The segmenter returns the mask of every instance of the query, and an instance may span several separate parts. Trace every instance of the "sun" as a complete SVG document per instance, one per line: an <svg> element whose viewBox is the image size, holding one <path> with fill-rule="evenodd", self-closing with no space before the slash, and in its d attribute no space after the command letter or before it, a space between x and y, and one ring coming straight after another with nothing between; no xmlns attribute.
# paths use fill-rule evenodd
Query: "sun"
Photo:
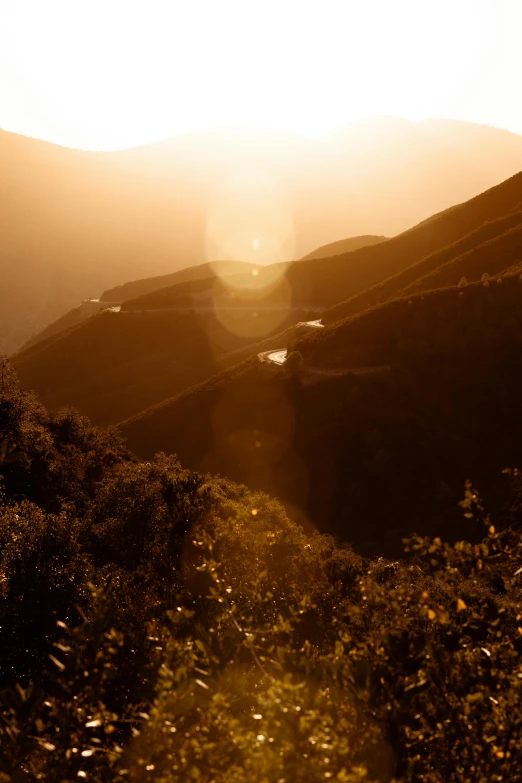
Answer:
<svg viewBox="0 0 522 783"><path fill-rule="evenodd" d="M120 149L211 126L250 125L313 137L357 119L375 115L391 115L413 120L435 117L468 119L504 127L500 114L513 113L522 58L516 35L522 21L522 6L515 0L440 0L435 4L413 0L308 0L219 0L155 0L149 4L124 0L18 0L0 4L0 86L3 128L75 147L95 149Z"/></svg>

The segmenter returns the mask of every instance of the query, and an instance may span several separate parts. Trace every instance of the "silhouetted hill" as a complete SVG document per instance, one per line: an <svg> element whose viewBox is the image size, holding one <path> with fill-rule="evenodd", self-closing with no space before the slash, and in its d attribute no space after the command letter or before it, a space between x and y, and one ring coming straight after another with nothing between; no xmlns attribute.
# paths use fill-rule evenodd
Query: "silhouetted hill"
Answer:
<svg viewBox="0 0 522 783"><path fill-rule="evenodd" d="M238 274L243 270L248 269L253 265L243 262L228 262L224 261L197 265L171 274L130 282L104 292L99 300L101 308L104 302L107 308L123 302L127 299L138 297L162 288L188 281L206 279L205 285L212 287L214 280L225 281ZM20 352L51 336L78 324L95 314L88 301L84 304L74 308L36 334L21 347Z"/></svg>
<svg viewBox="0 0 522 783"><path fill-rule="evenodd" d="M433 216L405 232L381 244L360 249L351 253L323 259L314 259L290 265L286 274L286 284L291 287L293 304L306 302L308 306L331 306L354 295L421 260L427 256L454 243L480 228L486 222L491 222L519 210L522 204L522 172L464 203Z"/></svg>
<svg viewBox="0 0 522 783"><path fill-rule="evenodd" d="M497 274L522 261L521 231L522 225L522 212L513 212L504 217L488 222L484 222L479 228L450 245L429 255L389 278L334 306L322 314L324 324L341 320L376 304L380 304L401 293L417 290L427 290L457 284L463 276L470 282L479 280L484 274L488 275Z"/></svg>
<svg viewBox="0 0 522 783"><path fill-rule="evenodd" d="M186 465L218 473L269 491L284 501L296 516L322 530L333 532L365 548L378 540L381 548L392 547L404 531L419 524L421 507L432 509L422 528L450 537L457 517L453 515L463 481L470 477L492 494L503 467L522 462L522 421L518 413L522 378L522 285L517 274L496 282L456 287L392 301L294 342L288 349L302 354L305 368L293 374L251 359L127 421L122 428L131 448L144 457L160 450L176 452Z"/></svg>
<svg viewBox="0 0 522 783"><path fill-rule="evenodd" d="M341 236L383 233L391 236L422 219L504 179L520 167L522 139L505 131L455 122L441 126L377 119L313 142L290 134L228 129L188 134L169 141L132 150L107 153L80 152L2 132L0 136L1 265L0 295L3 305L0 321L1 349L9 353L86 298L99 296L101 291L139 277L170 273L208 259L227 258L266 263L299 257Z"/></svg>
<svg viewBox="0 0 522 783"><path fill-rule="evenodd" d="M318 248L305 256L300 260L307 260L315 258L322 258L349 252L368 246L378 244L387 240L388 237L367 235L368 236L354 237L348 239L340 240Z"/></svg>
<svg viewBox="0 0 522 783"><path fill-rule="evenodd" d="M440 268L445 274L430 285L455 282L475 269L475 280L485 272L496 273L511 268L518 254L520 213L510 211L520 203L522 175L518 175L474 199L433 217L392 240L335 257L257 267L224 280L218 277L187 280L124 302L121 313L99 317L23 352L14 360L23 385L35 389L52 409L62 405L75 405L98 422L115 422L132 415L260 351L284 347L294 333L280 334L297 322L319 317L313 308L344 298L348 290L360 290L368 281L381 280L389 269L402 268L401 286ZM323 314L326 323L336 317L334 311ZM373 296L372 291L362 294L363 308L366 296ZM392 279L391 294L398 288Z"/></svg>
<svg viewBox="0 0 522 783"><path fill-rule="evenodd" d="M235 349L258 341L261 335L275 333L288 323L288 314L269 312L253 319L251 312L219 318L211 313L197 314L188 307L178 311L157 312L123 311L116 313L106 311L64 331L53 335L16 355L12 360L24 388L35 390L43 402L52 410L65 406L73 406L96 422L115 423L213 375L221 370L220 357ZM308 313L296 314L306 319Z"/></svg>
<svg viewBox="0 0 522 783"><path fill-rule="evenodd" d="M101 295L100 300L123 302L185 281L206 278L218 277L222 279L249 270L250 264L245 262L237 261L215 261L196 265L169 274L132 281L105 291Z"/></svg>
<svg viewBox="0 0 522 783"><path fill-rule="evenodd" d="M245 307L260 308L266 306L291 307L291 293L286 281L286 273L291 264L283 262L264 266L245 264L247 270L227 276L223 275L212 275L207 277L189 279L125 301L122 306L123 310L152 311L181 306L194 306L215 308L232 307Z"/></svg>
<svg viewBox="0 0 522 783"><path fill-rule="evenodd" d="M219 281L214 290L204 279L166 288L125 303L127 309L157 309L172 306L180 295L204 293L210 303L216 297L247 301L251 291L266 306L287 302L289 308L328 307L352 295L364 292L368 287L384 280L392 274L404 273L404 280L411 281L419 276L418 268L427 273L480 243L500 235L519 223L518 212L522 203L522 172L470 200L431 217L398 236L378 244L325 258L314 258L284 265L273 265L259 268L259 276L241 275L234 279L239 283L232 288L223 287ZM503 256L499 261L500 269L491 266L492 272L506 269Z"/></svg>

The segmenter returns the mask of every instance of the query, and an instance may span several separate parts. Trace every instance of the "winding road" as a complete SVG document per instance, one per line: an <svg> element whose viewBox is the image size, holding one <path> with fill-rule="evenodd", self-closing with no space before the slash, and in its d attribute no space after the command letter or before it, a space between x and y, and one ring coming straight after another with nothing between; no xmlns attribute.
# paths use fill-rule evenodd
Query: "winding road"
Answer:
<svg viewBox="0 0 522 783"><path fill-rule="evenodd" d="M270 351L262 352L258 354L259 361L264 362L270 362L281 366L285 363L287 355L287 349L279 349L275 351Z"/></svg>
<svg viewBox="0 0 522 783"><path fill-rule="evenodd" d="M287 349L277 349L275 350L262 352L258 354L259 361L264 363L269 362L281 366L285 363L287 356ZM306 331L325 327L321 322L321 319L304 322L300 322L296 324L296 330Z"/></svg>

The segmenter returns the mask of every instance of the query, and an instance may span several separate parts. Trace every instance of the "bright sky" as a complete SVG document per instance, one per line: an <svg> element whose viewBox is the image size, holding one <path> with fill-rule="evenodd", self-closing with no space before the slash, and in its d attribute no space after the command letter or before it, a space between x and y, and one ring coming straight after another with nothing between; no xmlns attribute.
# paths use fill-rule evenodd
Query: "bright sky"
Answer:
<svg viewBox="0 0 522 783"><path fill-rule="evenodd" d="M393 115L415 120L433 117L463 119L503 127L522 134L522 103L519 99L522 73L522 0L0 0L0 128L79 148L118 149L164 138L199 127L234 124L260 125L314 136L359 118L374 115Z"/></svg>

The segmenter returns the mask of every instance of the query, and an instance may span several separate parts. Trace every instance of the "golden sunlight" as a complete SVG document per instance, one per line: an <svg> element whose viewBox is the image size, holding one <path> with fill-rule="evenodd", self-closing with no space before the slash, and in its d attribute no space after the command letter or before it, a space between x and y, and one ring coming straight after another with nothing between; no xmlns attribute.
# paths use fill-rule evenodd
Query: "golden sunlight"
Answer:
<svg viewBox="0 0 522 783"><path fill-rule="evenodd" d="M202 127L236 124L270 127L313 136L365 116L389 114L415 120L435 116L484 122L521 131L522 123L515 101L500 100L499 89L516 95L522 55L516 41L522 18L522 5L516 0L440 0L436 5L416 0L387 0L300 2L296 0L190 0L154 0L149 3L125 0L46 0L6 0L0 6L0 85L3 128L75 147L110 149L128 147Z"/></svg>

